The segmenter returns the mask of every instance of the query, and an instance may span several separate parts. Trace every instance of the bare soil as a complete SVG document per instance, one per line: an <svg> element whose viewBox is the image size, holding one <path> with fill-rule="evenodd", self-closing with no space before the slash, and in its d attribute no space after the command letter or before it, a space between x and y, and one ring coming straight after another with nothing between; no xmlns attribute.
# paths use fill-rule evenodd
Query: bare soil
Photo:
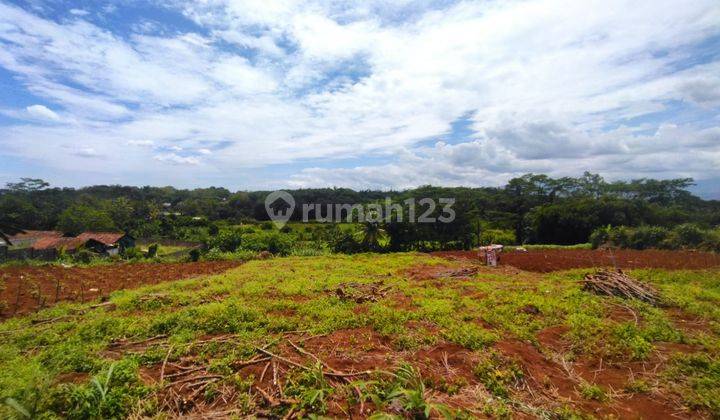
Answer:
<svg viewBox="0 0 720 420"><path fill-rule="evenodd" d="M10 267L0 268L0 320L11 316L33 312L61 301L87 302L105 297L112 291L209 274L221 273L240 264L232 261L217 261L213 262L116 264L88 267L74 267L66 268L62 266L22 267Z"/></svg>
<svg viewBox="0 0 720 420"><path fill-rule="evenodd" d="M593 267L613 267L625 269L642 268L687 269L703 269L720 267L720 254L703 252L683 251L648 250L541 250L525 252L508 251L500 254L499 262L500 266L512 266L526 271L539 272L548 272L567 269ZM431 253L433 255L451 260L472 261L481 261L482 257L477 251L443 251Z"/></svg>

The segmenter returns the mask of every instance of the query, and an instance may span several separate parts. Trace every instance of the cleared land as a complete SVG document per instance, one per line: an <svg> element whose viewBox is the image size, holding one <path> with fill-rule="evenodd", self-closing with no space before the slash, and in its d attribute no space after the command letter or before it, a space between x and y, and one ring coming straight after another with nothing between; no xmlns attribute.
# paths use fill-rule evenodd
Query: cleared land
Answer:
<svg viewBox="0 0 720 420"><path fill-rule="evenodd" d="M629 275L654 285L666 306L657 307L638 301L596 295L581 289L583 276L592 268L542 274L506 267L489 269L462 259L453 261L419 254L390 254L277 259L249 262L226 273L114 292L108 305L92 308L90 303L63 303L30 316L12 318L0 324L0 398L12 397L12 404L0 407L0 417L19 416L18 410L76 418L171 414L202 418L250 415L296 417L320 414L337 417L398 416L467 418L509 416L550 417L711 417L720 415L720 276L718 269L686 270L635 269Z"/></svg>
<svg viewBox="0 0 720 420"><path fill-rule="evenodd" d="M105 297L113 291L166 281L194 277L201 275L219 273L238 265L239 262L218 262L176 263L141 263L102 265L87 267L65 267L53 265L35 267L29 266L0 267L0 319L15 315L35 312L44 307L68 300L78 302L83 302Z"/></svg>
<svg viewBox="0 0 720 420"><path fill-rule="evenodd" d="M541 272L549 272L576 268L593 267L615 267L623 269L648 268L683 269L695 269L720 268L720 254L694 251L632 250L548 249L525 252L510 251L500 254L499 264L518 268L526 271ZM459 260L478 261L479 256L477 251L446 251L433 253L433 255L449 259Z"/></svg>

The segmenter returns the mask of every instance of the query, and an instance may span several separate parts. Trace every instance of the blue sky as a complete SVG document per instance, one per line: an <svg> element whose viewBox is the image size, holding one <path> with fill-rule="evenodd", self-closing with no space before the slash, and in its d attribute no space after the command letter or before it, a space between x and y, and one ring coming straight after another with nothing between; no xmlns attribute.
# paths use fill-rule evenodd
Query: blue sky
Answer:
<svg viewBox="0 0 720 420"><path fill-rule="evenodd" d="M694 177L703 196L720 198L720 4L716 0L590 1L529 0L525 1L418 1L190 0L125 1L0 0L0 184L25 176L43 177L54 185L71 186L114 183L135 185L224 186L235 190L331 186L396 189L428 184L477 186L500 185L513 177L529 172L565 176L597 171L608 179Z"/></svg>

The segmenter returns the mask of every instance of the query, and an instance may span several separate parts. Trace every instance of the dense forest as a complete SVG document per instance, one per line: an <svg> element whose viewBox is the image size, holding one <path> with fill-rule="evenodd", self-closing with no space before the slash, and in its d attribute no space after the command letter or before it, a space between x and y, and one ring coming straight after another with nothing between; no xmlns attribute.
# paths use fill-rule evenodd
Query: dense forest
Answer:
<svg viewBox="0 0 720 420"><path fill-rule="evenodd" d="M387 197L398 203L410 198L455 198L455 222L419 225L405 222L386 223L381 228L389 237L389 248L395 250L430 248L467 248L480 242L478 232L497 232L495 242L571 244L589 242L593 231L610 226L638 227L652 226L664 229L690 224L698 229L715 229L720 223L720 201L704 200L687 191L694 184L692 179L607 181L597 174L586 173L580 177L553 178L543 175L529 174L510 180L504 187L456 188L428 186L402 191L358 191L342 188L331 188L290 190L297 204L291 220L300 220L302 205L306 203L333 204L357 204L384 203ZM52 187L41 179L24 178L0 190L0 223L21 228L42 230L55 229L70 233L77 233L86 230L121 230L140 238L167 238L193 240L205 240L222 229L243 224L251 224L268 220L264 201L269 191L232 191L216 187L188 190L169 187L93 186L76 189Z"/></svg>

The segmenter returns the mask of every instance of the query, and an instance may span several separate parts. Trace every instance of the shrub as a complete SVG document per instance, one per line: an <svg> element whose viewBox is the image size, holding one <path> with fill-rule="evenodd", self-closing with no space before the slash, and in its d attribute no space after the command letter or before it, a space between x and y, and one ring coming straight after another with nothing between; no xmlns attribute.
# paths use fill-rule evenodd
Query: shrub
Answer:
<svg viewBox="0 0 720 420"><path fill-rule="evenodd" d="M359 242L355 239L354 235L348 233L344 233L339 235L331 241L331 246L334 252L339 253L343 253L350 254L360 252L362 248Z"/></svg>
<svg viewBox="0 0 720 420"><path fill-rule="evenodd" d="M720 227L715 229L708 232L705 241L701 244L700 248L706 251L720 252Z"/></svg>
<svg viewBox="0 0 720 420"><path fill-rule="evenodd" d="M668 249L689 248L697 248L705 239L708 236L707 233L694 224L682 224L673 228L669 236L664 244Z"/></svg>
<svg viewBox="0 0 720 420"><path fill-rule="evenodd" d="M215 236L206 241L209 248L217 248L223 252L233 252L241 246L243 241L243 235L240 229L228 229L220 232Z"/></svg>
<svg viewBox="0 0 720 420"><path fill-rule="evenodd" d="M286 256L291 252L294 240L293 236L275 231L263 231L246 235L242 245L242 249L256 252L267 251L273 254Z"/></svg>
<svg viewBox="0 0 720 420"><path fill-rule="evenodd" d="M516 243L516 239L514 231L510 230L494 229L486 229L481 232L481 240L482 244L491 244L512 245Z"/></svg>
<svg viewBox="0 0 720 420"><path fill-rule="evenodd" d="M671 230L657 226L642 226L634 228L622 226L614 227L609 226L596 229L590 236L592 247L597 248L604 244L609 244L620 248L643 249L655 248L662 249L681 249L685 248L696 249L702 249L712 251L720 251L720 230L705 230L694 224L681 224Z"/></svg>
<svg viewBox="0 0 720 420"><path fill-rule="evenodd" d="M651 248L658 248L665 241L669 234L668 230L662 227L654 226L640 226L633 231L630 239L630 247L634 249L639 249L639 250Z"/></svg>
<svg viewBox="0 0 720 420"><path fill-rule="evenodd" d="M126 248L123 252L122 254L125 259L130 260L137 260L143 258L144 256L142 252L139 248L135 247L130 247L132 248Z"/></svg>
<svg viewBox="0 0 720 420"><path fill-rule="evenodd" d="M73 256L73 260L78 263L82 263L87 264L91 262L96 256L96 254L91 251L87 249L79 249Z"/></svg>
<svg viewBox="0 0 720 420"><path fill-rule="evenodd" d="M148 248L147 257L149 258L153 258L157 256L159 248L159 244L155 243L152 243Z"/></svg>

